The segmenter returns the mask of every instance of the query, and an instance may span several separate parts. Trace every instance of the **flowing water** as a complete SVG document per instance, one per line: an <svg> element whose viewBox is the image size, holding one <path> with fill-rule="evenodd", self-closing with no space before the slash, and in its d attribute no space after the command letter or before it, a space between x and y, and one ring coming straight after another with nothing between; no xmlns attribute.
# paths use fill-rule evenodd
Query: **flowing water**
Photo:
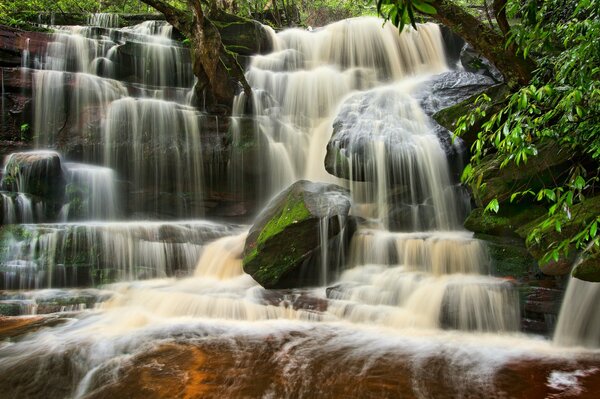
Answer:
<svg viewBox="0 0 600 399"><path fill-rule="evenodd" d="M136 203L125 208L119 186L136 193L156 211L166 204L158 199L167 190L187 199L170 205L178 218L197 218L203 214L197 204L202 199L206 161L201 150L204 115L188 103L193 80L188 52L171 38L173 28L161 22L147 22L134 27L113 29L119 20L96 14L88 21L101 27L62 27L33 74L36 148L55 148L69 117L93 145L81 155L86 164L63 162L66 201L55 224L34 218L26 201L27 179L20 180L15 193L2 193L5 223L21 222L3 229L6 250L0 256L3 287L23 290L0 302L32 314L48 306L48 296L69 297L65 311L89 309L68 315L61 324L0 345L0 391L8 397L112 397L129 394L141 384L157 384L153 395L170 394L184 381L183 397L526 397L539 394L581 393L585 379L599 372L599 351L560 345L597 347L599 326L588 313L560 321L555 343L520 333L519 294L513 282L492 276L486 246L461 227L468 204L451 171L449 155L461 144L442 139L418 99L433 76L448 71L440 27L429 23L398 36L396 29L372 17L343 21L312 32L294 29L272 34L273 52L252 57L246 73L254 92L252 101L241 95L235 100L231 126L234 148L242 139L244 122L253 123L264 172L256 181L263 202L298 179L332 182L349 187L353 199L352 214L360 220L342 271L322 270L320 287L286 290L264 290L241 268L247 226L198 220L172 221L122 221L140 213ZM598 286L571 281L564 306L569 307L583 296L590 302L576 305L583 310L597 300ZM235 185L244 179L243 163L233 149L228 176ZM55 287L87 287L117 280L99 292L57 291ZM533 376L531 385L517 383L525 377L510 374L522 368ZM328 166L323 163L329 152L337 155ZM169 368L174 381L160 373Z"/></svg>

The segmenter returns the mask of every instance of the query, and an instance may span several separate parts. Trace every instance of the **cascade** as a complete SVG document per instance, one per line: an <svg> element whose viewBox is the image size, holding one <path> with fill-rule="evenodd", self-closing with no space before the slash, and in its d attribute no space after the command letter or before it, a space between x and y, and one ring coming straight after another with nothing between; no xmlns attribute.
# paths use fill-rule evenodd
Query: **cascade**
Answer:
<svg viewBox="0 0 600 399"><path fill-rule="evenodd" d="M89 15L87 19L87 25L94 26L109 28L117 28L119 25L119 18L118 14L108 13L95 13Z"/></svg>
<svg viewBox="0 0 600 399"><path fill-rule="evenodd" d="M515 396L513 369L533 367L527 361L544 361L544 370L535 369L536 384L547 389L564 373L576 379L597 373L598 351L568 351L560 345L598 346L598 321L577 316L560 320L553 346L548 340L520 334L520 295L513 281L492 276L492 264L484 244L461 227L468 205L450 166L461 144L435 128L422 101L430 82L442 73L458 73L447 66L440 27L427 22L398 36L396 28L375 18L348 19L313 31L267 29L273 51L251 57L246 73L254 94L251 101L242 93L234 100L227 177L220 187L254 186L260 205L300 178L348 187L353 201L350 214L359 224L344 255L327 239L338 192L325 192L319 230L321 268L317 287L267 291L242 270L242 259L249 226L225 221L202 220L209 176L214 179L224 162L204 147L214 129L220 146L218 119L194 108L189 100L194 81L188 49L173 38L173 27L159 20L120 29L116 15L93 14L85 27L59 27L45 56L30 63L40 67L33 72L35 152L15 153L5 161L1 196L3 213L0 255L0 288L0 310L11 309L15 314L74 311L67 321L0 346L0 395L14 385L18 393L64 397L108 396L123 381L140 383L131 369L169 369L179 381L192 381L195 375L184 370L189 358L194 358L193 369L209 370L200 380L213 378L207 359L217 359L227 383L214 383L214 397L313 397L319 386L324 397L346 397L398 385L395 394L382 390L381 397L468 397ZM597 290L574 280L570 283L564 306L584 308L599 300ZM49 175L56 180L51 201L37 196ZM574 365L562 364L573 353L584 359ZM246 181L250 162L257 162L252 181ZM244 160L246 146L251 146L255 157ZM342 261L340 270L326 267Z"/></svg>
<svg viewBox="0 0 600 399"><path fill-rule="evenodd" d="M596 348L600 347L600 337L598 332L600 328L600 317L595 309L600 300L600 284L596 283L583 281L573 277L571 277L568 284L554 336L554 341L557 345L572 346L583 346L592 348Z"/></svg>

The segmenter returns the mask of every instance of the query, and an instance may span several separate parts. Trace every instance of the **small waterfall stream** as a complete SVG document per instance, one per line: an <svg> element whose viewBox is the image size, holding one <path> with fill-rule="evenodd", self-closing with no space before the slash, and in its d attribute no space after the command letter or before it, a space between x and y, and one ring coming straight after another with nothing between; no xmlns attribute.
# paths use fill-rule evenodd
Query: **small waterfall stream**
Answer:
<svg viewBox="0 0 600 399"><path fill-rule="evenodd" d="M207 171L218 159L203 152L204 128L212 117L190 105L193 77L188 49L174 39L171 25L152 20L132 27L118 28L119 20L111 15L95 14L86 27L59 27L44 59L26 61L33 69L35 151L13 156L30 159L32 167L9 169L17 161L5 161L3 203L5 252L0 254L0 286L21 292L5 299L35 313L52 293L70 298L68 310L82 310L60 324L0 345L0 392L15 397L111 397L130 394L129 388L159 369L169 368L190 397L416 397L519 397L578 389L584 378L598 374L599 350L559 346L598 346L598 324L590 324L583 339L567 331L578 320L560 319L556 342L520 333L519 292L513 282L492 276L486 246L461 227L469 204L450 167L461 144L440 136L418 99L434 76L450 71L439 26L425 23L398 36L396 28L371 17L338 22L312 32L294 29L270 33L274 51L251 57L246 74L255 96L250 100L242 94L234 101L231 128L233 148L227 172L228 184L242 184L245 164L235 151L245 138L244 124L251 119L263 169L254 183L263 203L298 179L336 183L350 189L353 201L351 213L359 222L341 271L322 270L320 287L266 291L241 269L248 225L202 220ZM40 187L28 187L28 174L62 175L61 189L54 202L38 196ZM66 125L78 128L86 150L61 155L53 151L65 138ZM583 308L598 299L597 288L571 281L564 306L574 301L573 291L590 290ZM98 292L64 294L55 287L93 287L113 280ZM215 369L199 378L215 390L195 392L194 372ZM531 387L514 384L516 369L532 375ZM324 260L336 257L322 244ZM166 213L173 220L157 220ZM59 171L48 167L59 161ZM176 374L189 363L186 373Z"/></svg>

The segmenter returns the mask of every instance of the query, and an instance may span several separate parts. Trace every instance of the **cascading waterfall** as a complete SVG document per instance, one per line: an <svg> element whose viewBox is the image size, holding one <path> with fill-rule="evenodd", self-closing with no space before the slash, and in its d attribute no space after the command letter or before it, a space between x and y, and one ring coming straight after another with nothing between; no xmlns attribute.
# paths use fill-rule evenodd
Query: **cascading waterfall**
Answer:
<svg viewBox="0 0 600 399"><path fill-rule="evenodd" d="M596 311L596 307L600 300L600 284L596 283L583 281L573 277L571 277L568 284L554 336L554 341L557 345L572 346L583 346L592 348L596 348L600 347L600 317Z"/></svg>
<svg viewBox="0 0 600 399"><path fill-rule="evenodd" d="M95 220L116 219L119 213L120 196L116 187L116 177L114 171L109 168L91 165L74 163L66 163L65 166L68 176L67 194L71 194L74 190L79 190L84 198L77 198L77 200L83 202L75 204L69 203L63 206L60 219L64 221L82 217ZM70 209L75 205L82 209Z"/></svg>
<svg viewBox="0 0 600 399"><path fill-rule="evenodd" d="M107 28L115 28L119 27L119 18L118 14L108 13L95 13L88 16L87 21L87 25L93 26L97 26Z"/></svg>
<svg viewBox="0 0 600 399"><path fill-rule="evenodd" d="M7 289L28 289L67 286L92 286L115 280L130 280L190 274L194 269L205 243L236 231L236 227L201 221L179 222L91 222L83 223L19 225L2 232L7 250L0 259L2 270L0 285Z"/></svg>
<svg viewBox="0 0 600 399"><path fill-rule="evenodd" d="M300 178L347 185L353 196L351 215L359 221L346 255L326 239L333 219L324 216L320 223L320 287L266 291L241 269L247 226L193 220L169 221L121 221L131 216L159 214L188 219L200 216L208 160L202 150L203 127L209 117L190 106L187 99L194 80L187 50L172 40L172 27L164 22L146 22L130 28L112 29L119 21L99 15L89 18L96 27L62 27L45 58L35 62L43 68L34 72L36 148L53 148L65 138L67 126L78 126L92 145L76 159L85 163L60 163L64 189L60 223L44 223L26 210L27 180L2 195L6 227L1 230L6 251L0 252L0 287L24 290L57 287L82 287L117 281L98 292L71 291L70 310L96 308L76 315L65 324L46 329L0 347L0 387L9 387L9 375L23 379L20 392L68 397L101 396L139 363L149 373L168 368L179 379L193 382L193 378L146 355L183 345L187 357L174 356L172 362L209 358L215 349L221 362L231 356L239 375L216 387L215 397L313 397L319 386L328 398L356 395L343 386L345 373L361 385L373 367L375 377L393 371L389 385L399 383L406 397L492 397L490 393L500 391L499 397L511 397L512 368L524 359L550 360L553 372L563 372L564 349L520 334L519 296L513 282L490 276L490 260L483 243L461 228L464 210L456 180L449 171L448 153L452 150L437 134L416 95L433 74L448 71L440 29L431 23L398 35L396 28L371 17L339 22L313 32L291 29L276 34L267 28L273 42L273 52L252 57L246 76L254 91L251 105L242 93L233 104L230 184L243 184L245 161L235 148L252 144L260 162L261 180L256 181L262 202ZM52 289L0 297L0 306L20 306L20 313L35 313L63 291ZM571 345L569 328L586 329L584 320L559 321L557 343ZM256 372L277 373L273 379L239 382L243 374ZM571 282L565 306L588 290ZM593 374L595 357L572 373ZM29 375L33 372L50 378L30 384ZM343 270L328 268L333 261L343 262ZM194 363L194 370L205 370L206 363ZM582 295L597 303L597 293ZM14 156L31 163L29 154ZM45 153L52 159L62 159L54 152ZM586 345L597 346L592 336ZM71 379L65 384L63 369ZM505 381L495 374L502 369Z"/></svg>

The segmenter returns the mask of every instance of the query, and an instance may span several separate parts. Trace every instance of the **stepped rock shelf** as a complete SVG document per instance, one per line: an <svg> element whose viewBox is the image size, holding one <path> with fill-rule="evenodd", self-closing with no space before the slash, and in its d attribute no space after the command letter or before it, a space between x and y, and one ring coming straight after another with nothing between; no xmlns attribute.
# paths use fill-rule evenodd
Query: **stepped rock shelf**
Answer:
<svg viewBox="0 0 600 399"><path fill-rule="evenodd" d="M196 91L189 50L180 34L163 20L105 14L39 19L51 32L29 32L0 28L0 61L2 84L1 155L5 156L0 196L0 396L5 398L74 397L384 397L555 397L566 392L575 395L600 390L600 317L596 314L599 286L573 278L564 293L565 275L537 269L535 248L525 246L520 229L544 212L534 207L490 218L480 210L487 192L469 192L458 180L468 154L466 144L451 137L453 114L481 92L506 93L499 74L487 61L484 68L472 69L473 50L445 28L428 22L403 33L375 18L355 18L310 31L295 28L276 32L251 20L229 19L215 22L228 49L237 52L254 95L239 92L228 112L207 111ZM594 276L587 263L575 268L575 276ZM490 166L490 180L508 181Z"/></svg>

